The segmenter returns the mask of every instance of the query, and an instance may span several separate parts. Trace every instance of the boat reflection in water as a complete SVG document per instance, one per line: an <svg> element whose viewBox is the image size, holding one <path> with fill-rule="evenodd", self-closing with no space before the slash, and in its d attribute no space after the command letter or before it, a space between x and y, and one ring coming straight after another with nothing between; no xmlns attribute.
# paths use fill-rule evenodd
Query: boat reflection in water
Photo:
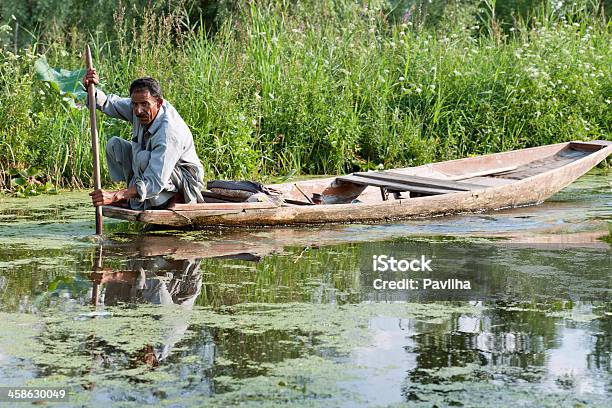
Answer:
<svg viewBox="0 0 612 408"><path fill-rule="evenodd" d="M200 267L202 258L237 259L251 261L258 261L261 255L283 249L281 245L271 246L266 244L250 243L238 240L229 240L193 242L170 236L141 235L131 238L129 243L113 242L105 247L99 247L96 252L96 258L90 278L93 282L92 295L92 306L102 305L111 306L120 303L148 303L165 305L176 304L188 309L192 308L202 288L202 274ZM103 256L113 258L129 258L124 269L119 271L103 267Z"/></svg>

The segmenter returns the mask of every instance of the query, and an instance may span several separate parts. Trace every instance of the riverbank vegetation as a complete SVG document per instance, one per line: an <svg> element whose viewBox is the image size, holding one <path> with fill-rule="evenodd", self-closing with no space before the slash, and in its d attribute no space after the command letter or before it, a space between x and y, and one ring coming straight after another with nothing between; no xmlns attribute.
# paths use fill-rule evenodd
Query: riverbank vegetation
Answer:
<svg viewBox="0 0 612 408"><path fill-rule="evenodd" d="M10 183L19 170L41 175L38 181L64 187L90 187L92 170L87 110L74 106L69 97L37 79L34 64L43 55L52 66L73 70L83 68L82 52L87 42L93 47L94 59L105 91L125 95L132 79L149 74L161 81L165 97L177 108L191 129L208 178L259 178L292 174L333 174L381 167L390 168L577 139L612 139L612 59L610 30L605 2L592 0L529 2L508 2L457 0L434 2L373 0L369 1L290 1L286 0L220 1L141 1L105 0L90 13L91 2L40 0L34 8L24 9L21 2L8 0L0 9L0 189L15 189ZM107 136L116 135L130 136L127 124L99 115L102 149ZM102 176L108 177L103 158Z"/></svg>

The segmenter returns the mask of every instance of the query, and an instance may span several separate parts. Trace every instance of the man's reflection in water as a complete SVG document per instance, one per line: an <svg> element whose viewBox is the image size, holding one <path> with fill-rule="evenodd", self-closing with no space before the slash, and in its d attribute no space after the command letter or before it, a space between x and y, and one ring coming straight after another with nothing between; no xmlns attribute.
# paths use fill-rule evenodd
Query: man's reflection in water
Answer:
<svg viewBox="0 0 612 408"><path fill-rule="evenodd" d="M202 288L202 273L200 269L201 259L178 260L168 259L161 256L146 258L138 258L129 260L125 271L115 271L102 268L100 261L91 276L94 284L92 296L92 303L97 306L101 303L107 306L112 306L122 303L147 303L165 305L178 305L187 310L191 310ZM144 363L152 367L158 366L160 362L168 357L174 347L183 337L189 326L189 314L179 314L166 321L159 321L159 327L164 327L165 335L162 344L154 345L148 344L136 352L131 359L130 366L134 367ZM209 356L214 362L214 352Z"/></svg>
<svg viewBox="0 0 612 408"><path fill-rule="evenodd" d="M121 303L140 303L144 302L165 305L177 304L187 309L191 309L201 291L202 283L202 274L200 270L201 259L189 260L169 260L159 256L151 258L130 260L127 266L129 276L117 271L116 279L106 279L103 303L109 306Z"/></svg>

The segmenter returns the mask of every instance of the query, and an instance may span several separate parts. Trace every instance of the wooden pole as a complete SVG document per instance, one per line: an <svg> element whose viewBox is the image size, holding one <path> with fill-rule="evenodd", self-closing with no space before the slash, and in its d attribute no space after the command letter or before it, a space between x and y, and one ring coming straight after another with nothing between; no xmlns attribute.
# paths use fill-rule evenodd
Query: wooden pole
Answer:
<svg viewBox="0 0 612 408"><path fill-rule="evenodd" d="M102 246L100 245L96 251L96 258L92 270L92 275L99 274L99 279L97 276L93 279L92 288L92 304L95 308L98 305L100 296L100 288L103 275L103 271L102 266L103 265L102 258Z"/></svg>
<svg viewBox="0 0 612 408"><path fill-rule="evenodd" d="M91 81L87 88L89 105L91 130L92 151L93 159L93 167L94 189L97 190L101 189L99 156L98 147L98 134L96 116L95 86ZM96 213L96 234L101 235L103 231L102 207L100 206L95 207ZM91 53L89 45L87 44L85 54L86 66L88 70L93 68Z"/></svg>

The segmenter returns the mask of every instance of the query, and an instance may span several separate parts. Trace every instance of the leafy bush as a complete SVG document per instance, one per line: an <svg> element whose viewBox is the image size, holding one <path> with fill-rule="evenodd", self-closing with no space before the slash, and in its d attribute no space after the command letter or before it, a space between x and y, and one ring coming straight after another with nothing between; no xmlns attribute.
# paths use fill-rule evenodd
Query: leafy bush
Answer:
<svg viewBox="0 0 612 408"><path fill-rule="evenodd" d="M82 67L81 52L86 41L93 44L94 58L106 91L125 95L132 79L147 74L160 79L165 95L191 127L199 154L210 177L255 178L294 173L329 174L383 166L388 168L577 139L610 139L612 84L609 28L598 8L588 0L564 9L549 6L538 9L533 18L518 18L502 27L495 16L496 5L492 2L450 1L437 13L437 24L424 24L423 16L408 8L396 19L387 1L271 1L223 2L226 13L213 32L191 28L201 23L190 18L191 8L149 8L135 16L133 9L114 9L112 30L105 34L74 28L69 36L46 32L45 55L52 65L73 69ZM69 107L56 92L34 79L33 66L40 44L36 42L16 55L7 49L0 50L0 169L3 173L2 187L10 185L9 168L39 167L50 181L66 186L91 186L91 169L87 111ZM130 136L127 124L100 116L101 144L110 135Z"/></svg>

